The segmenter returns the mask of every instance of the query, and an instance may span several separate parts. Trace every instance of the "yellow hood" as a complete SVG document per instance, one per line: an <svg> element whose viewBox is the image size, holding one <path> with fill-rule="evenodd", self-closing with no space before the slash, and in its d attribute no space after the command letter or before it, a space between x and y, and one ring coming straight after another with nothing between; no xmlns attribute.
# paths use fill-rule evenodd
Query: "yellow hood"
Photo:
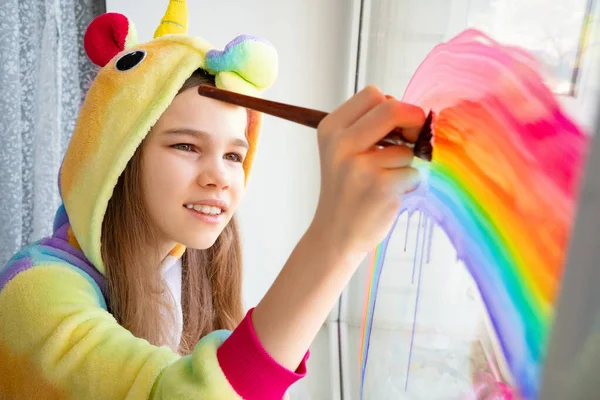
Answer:
<svg viewBox="0 0 600 400"><path fill-rule="evenodd" d="M185 81L196 69L202 68L213 74L219 87L256 96L273 84L277 73L277 53L269 43L258 38L245 35L236 37L223 51L216 50L208 41L187 35L187 8L184 0L171 0L166 14L151 41L138 45L134 26L124 15L113 13L106 13L96 18L89 26L84 40L86 51L92 61L102 67L88 92L80 113L60 171L59 184L63 201L71 226L70 237L100 272L104 274L104 266L101 258L100 245L102 221L117 181L129 161L151 128L170 104ZM249 111L248 138L250 149L244 164L247 179L253 161L260 129L261 114Z"/></svg>

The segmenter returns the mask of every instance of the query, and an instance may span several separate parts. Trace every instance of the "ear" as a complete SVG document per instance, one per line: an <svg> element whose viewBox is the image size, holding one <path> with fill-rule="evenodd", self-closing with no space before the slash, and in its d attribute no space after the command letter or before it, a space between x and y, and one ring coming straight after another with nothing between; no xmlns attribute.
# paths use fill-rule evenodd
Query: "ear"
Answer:
<svg viewBox="0 0 600 400"><path fill-rule="evenodd" d="M88 27L84 36L84 46L86 53L91 61L95 64L101 67L105 66L113 57L123 50L136 46L138 43L136 30L132 22L124 15L117 13L104 13L93 20Z"/></svg>

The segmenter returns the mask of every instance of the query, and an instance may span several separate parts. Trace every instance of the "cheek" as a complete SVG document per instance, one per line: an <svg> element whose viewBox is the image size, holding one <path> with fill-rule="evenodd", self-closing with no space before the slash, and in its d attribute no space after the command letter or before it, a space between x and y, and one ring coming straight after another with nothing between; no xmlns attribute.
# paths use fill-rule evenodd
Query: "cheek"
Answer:
<svg viewBox="0 0 600 400"><path fill-rule="evenodd" d="M150 208L157 209L163 208L176 200L181 201L181 192L186 188L189 183L188 170L189 166L186 168L178 158L171 155L167 151L157 154L157 157L151 158L143 165L144 184L146 201L148 201Z"/></svg>
<svg viewBox="0 0 600 400"><path fill-rule="evenodd" d="M243 197L245 193L245 175L243 171L235 174L232 179L231 186L231 201L237 206Z"/></svg>

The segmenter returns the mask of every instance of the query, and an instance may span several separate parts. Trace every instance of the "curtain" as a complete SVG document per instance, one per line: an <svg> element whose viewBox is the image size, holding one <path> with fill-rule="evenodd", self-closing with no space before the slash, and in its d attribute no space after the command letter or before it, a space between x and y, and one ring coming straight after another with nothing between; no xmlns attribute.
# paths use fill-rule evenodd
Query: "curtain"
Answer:
<svg viewBox="0 0 600 400"><path fill-rule="evenodd" d="M83 48L83 36L88 25L94 17L105 11L104 0L0 0L0 88L2 94L0 98L0 265L4 264L20 247L50 234L55 211L60 203L57 181L58 171L86 89L95 73L95 68L87 58Z"/></svg>

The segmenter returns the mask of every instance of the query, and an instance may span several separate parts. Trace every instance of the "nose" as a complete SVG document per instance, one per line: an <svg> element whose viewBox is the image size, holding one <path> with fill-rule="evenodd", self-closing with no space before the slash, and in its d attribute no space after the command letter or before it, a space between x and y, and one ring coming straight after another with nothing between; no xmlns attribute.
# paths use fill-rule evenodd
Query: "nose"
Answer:
<svg viewBox="0 0 600 400"><path fill-rule="evenodd" d="M199 185L205 188L210 188L224 190L228 189L230 185L230 180L226 169L222 160L212 160L209 162L205 163L198 175L197 181Z"/></svg>

